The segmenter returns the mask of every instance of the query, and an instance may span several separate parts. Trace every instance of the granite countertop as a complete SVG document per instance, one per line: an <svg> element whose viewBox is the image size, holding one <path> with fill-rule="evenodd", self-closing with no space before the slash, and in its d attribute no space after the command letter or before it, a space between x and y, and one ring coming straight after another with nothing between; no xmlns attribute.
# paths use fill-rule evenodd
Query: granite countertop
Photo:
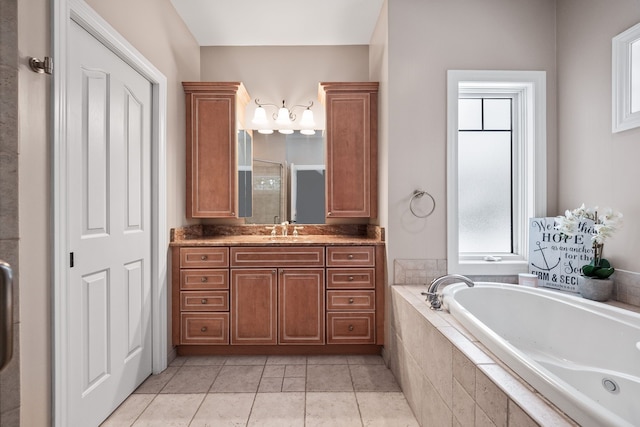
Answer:
<svg viewBox="0 0 640 427"><path fill-rule="evenodd" d="M280 246L355 245L384 245L384 229L376 226L366 225L329 226L319 225L304 225L298 236L292 236L293 225L289 225L289 232L288 236L282 236L278 226L278 236L272 237L266 225L238 226L194 225L171 230L170 246L225 246L229 245L240 246Z"/></svg>

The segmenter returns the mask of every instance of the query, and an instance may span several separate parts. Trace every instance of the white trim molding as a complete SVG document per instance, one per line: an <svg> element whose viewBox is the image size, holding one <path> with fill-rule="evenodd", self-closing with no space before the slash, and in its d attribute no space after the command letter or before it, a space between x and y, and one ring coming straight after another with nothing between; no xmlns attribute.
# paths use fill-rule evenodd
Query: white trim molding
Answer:
<svg viewBox="0 0 640 427"><path fill-rule="evenodd" d="M616 133L640 126L640 89L640 45L640 23L619 34L612 39L612 132ZM637 103L638 107L634 112L632 103Z"/></svg>
<svg viewBox="0 0 640 427"><path fill-rule="evenodd" d="M52 339L53 367L52 389L53 399L53 426L66 426L68 417L66 405L68 369L65 363L69 349L68 325L66 317L69 296L67 292L68 275L67 207L67 178L66 149L67 117L68 33L71 21L76 22L143 76L152 84L152 201L152 320L152 369L155 374L167 368L167 262L168 240L166 212L166 137L167 81L165 76L110 25L82 0L53 0L53 49L56 66L53 78L53 117L52 126L53 139L52 158L53 242L52 253L53 261Z"/></svg>
<svg viewBox="0 0 640 427"><path fill-rule="evenodd" d="M542 71L464 70L448 70L447 102L447 269L449 273L476 275L510 275L528 271L528 218L546 215L546 73ZM515 190L513 201L513 233L514 247L511 254L495 254L483 253L462 255L459 251L458 152L458 100L460 93L481 95L487 93L502 94L514 100L514 107L520 120L514 118L514 135L518 134L522 144L514 149L514 161L518 172L512 178Z"/></svg>

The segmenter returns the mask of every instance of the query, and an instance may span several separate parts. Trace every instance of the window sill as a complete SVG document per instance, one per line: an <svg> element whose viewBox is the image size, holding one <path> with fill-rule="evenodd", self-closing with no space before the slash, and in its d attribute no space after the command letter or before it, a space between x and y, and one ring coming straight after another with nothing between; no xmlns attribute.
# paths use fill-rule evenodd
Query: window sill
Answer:
<svg viewBox="0 0 640 427"><path fill-rule="evenodd" d="M448 272L466 275L515 275L528 272L528 262L524 260L507 260L495 261L474 260L470 261L448 262Z"/></svg>

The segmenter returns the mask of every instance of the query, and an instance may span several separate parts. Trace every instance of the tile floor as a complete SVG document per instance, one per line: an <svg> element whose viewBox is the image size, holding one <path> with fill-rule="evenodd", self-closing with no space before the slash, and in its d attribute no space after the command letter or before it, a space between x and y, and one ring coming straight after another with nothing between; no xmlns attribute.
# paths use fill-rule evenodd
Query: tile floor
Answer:
<svg viewBox="0 0 640 427"><path fill-rule="evenodd" d="M108 427L176 426L207 427L239 426L280 427L294 426L361 427L387 426L392 427L419 426L390 370L384 364L381 356L193 356L176 358L162 374L150 376L101 426Z"/></svg>

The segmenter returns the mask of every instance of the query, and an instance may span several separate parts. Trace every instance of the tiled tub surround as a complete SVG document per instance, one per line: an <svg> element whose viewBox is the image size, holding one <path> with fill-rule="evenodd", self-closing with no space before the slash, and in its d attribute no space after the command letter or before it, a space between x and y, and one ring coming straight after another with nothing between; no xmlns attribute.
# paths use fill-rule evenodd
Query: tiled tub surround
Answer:
<svg viewBox="0 0 640 427"><path fill-rule="evenodd" d="M447 263L446 259L395 259L393 263L394 273L394 283L403 284L418 284L422 285L430 283L434 279L443 275L447 274ZM615 283L612 298L609 302L613 304L617 301L635 306L640 307L640 273L631 272L617 269L613 277ZM476 281L506 283L518 283L518 278L515 276L469 276L472 280Z"/></svg>
<svg viewBox="0 0 640 427"><path fill-rule="evenodd" d="M577 425L497 359L446 311L437 312L430 310L420 292L426 289L420 285L396 285L391 287L390 341L385 350L391 369L398 381L410 406L422 426L559 426L573 426Z"/></svg>

